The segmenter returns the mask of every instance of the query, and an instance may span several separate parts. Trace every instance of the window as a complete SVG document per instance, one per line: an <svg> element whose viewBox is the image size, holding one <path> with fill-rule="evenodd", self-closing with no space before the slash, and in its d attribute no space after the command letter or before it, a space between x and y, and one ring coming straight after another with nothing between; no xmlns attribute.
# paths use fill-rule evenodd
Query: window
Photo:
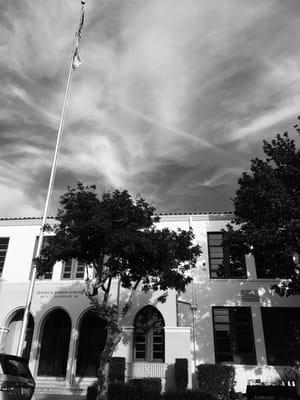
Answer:
<svg viewBox="0 0 300 400"><path fill-rule="evenodd" d="M164 322L163 318L158 310L151 306L146 306L140 310L135 319L134 330L134 355L135 361L164 362Z"/></svg>
<svg viewBox="0 0 300 400"><path fill-rule="evenodd" d="M300 308L283 308L271 307L273 308L261 307L265 343L267 356L268 365L291 365L295 361L299 361L300 357Z"/></svg>
<svg viewBox="0 0 300 400"><path fill-rule="evenodd" d="M209 253L210 275L211 278L246 278L247 276L246 271L245 258L239 254L235 247L226 245L224 241L225 236L223 232L208 232L208 249Z"/></svg>
<svg viewBox="0 0 300 400"><path fill-rule="evenodd" d="M4 266L7 250L8 248L9 238L2 237L1 239L0 237L0 276L1 278Z"/></svg>
<svg viewBox="0 0 300 400"><path fill-rule="evenodd" d="M8 331L7 336L5 341L4 352L8 354L17 354L18 339L20 336L21 328L24 314L24 310L17 310L10 319L8 326ZM25 338L25 348L23 348L22 357L28 361L30 356L31 347L33 335L34 327L34 321L30 312L29 317Z"/></svg>
<svg viewBox="0 0 300 400"><path fill-rule="evenodd" d="M256 355L255 351L252 325L251 308L247 307L213 307L213 314L214 337L215 343L215 356L216 362L232 362L238 364L256 364Z"/></svg>
<svg viewBox="0 0 300 400"><path fill-rule="evenodd" d="M291 256L289 256L285 253L285 249L281 249L278 245L276 248L273 244L272 246L261 248L258 246L254 247L253 254L254 255L257 278L262 279L273 279L275 278L288 279L292 273L293 275L295 265L294 264Z"/></svg>
<svg viewBox="0 0 300 400"><path fill-rule="evenodd" d="M75 259L71 259L63 263L62 274L62 279L84 279L84 269L85 265L77 260Z"/></svg>

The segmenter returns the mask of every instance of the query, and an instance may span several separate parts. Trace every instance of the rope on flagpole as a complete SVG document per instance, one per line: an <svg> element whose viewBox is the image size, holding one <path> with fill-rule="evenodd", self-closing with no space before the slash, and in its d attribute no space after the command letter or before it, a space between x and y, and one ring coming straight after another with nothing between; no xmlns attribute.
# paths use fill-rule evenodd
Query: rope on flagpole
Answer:
<svg viewBox="0 0 300 400"><path fill-rule="evenodd" d="M74 66L74 61L76 54L78 57L78 44L81 37L81 33L84 17L84 9L85 1L81 1L81 13L79 27L74 37L76 37L69 69L67 82L65 92L62 111L58 130L56 144L49 181L47 193L39 235L35 258L39 258L43 244L44 232L50 203L52 195L56 172L59 152L61 144L66 111L72 75L72 71L79 65ZM37 275L37 269L36 262L34 262L29 286L21 329L17 351L17 356L21 357L27 329L34 287Z"/></svg>

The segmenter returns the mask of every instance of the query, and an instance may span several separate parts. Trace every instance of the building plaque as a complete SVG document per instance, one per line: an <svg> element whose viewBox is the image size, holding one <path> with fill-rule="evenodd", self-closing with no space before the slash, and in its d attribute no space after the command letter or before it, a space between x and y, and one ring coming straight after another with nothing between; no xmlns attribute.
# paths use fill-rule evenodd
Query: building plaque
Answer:
<svg viewBox="0 0 300 400"><path fill-rule="evenodd" d="M259 297L258 290L254 289L250 290L241 290L241 300L244 302L259 302L260 298Z"/></svg>

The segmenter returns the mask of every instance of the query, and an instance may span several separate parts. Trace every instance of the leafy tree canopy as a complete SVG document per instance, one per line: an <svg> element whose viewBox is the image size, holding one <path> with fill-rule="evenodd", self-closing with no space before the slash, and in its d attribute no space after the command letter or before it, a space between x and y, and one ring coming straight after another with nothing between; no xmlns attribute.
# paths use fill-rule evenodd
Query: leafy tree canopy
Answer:
<svg viewBox="0 0 300 400"><path fill-rule="evenodd" d="M105 192L99 199L94 185L88 187L79 182L75 188L68 188L67 192L60 198L60 208L56 217L57 223L54 227L47 226L54 234L49 237L46 245L42 250L40 256L36 261L38 270L40 274L50 270L55 262L60 260L67 261L73 258L94 268L96 273L96 280L87 279L86 294L98 315L105 321L107 332L107 339L99 358L99 366L97 372L98 383L97 388L98 393L97 398L107 399L109 363L114 350L122 335L120 320L129 311L134 294L138 287L145 291L172 288L183 292L191 279L186 273L191 268L195 266L197 257L200 253L199 245L193 245L194 236L191 230L187 231L180 230L176 232L165 228L160 230L155 228L155 223L159 221L159 217L155 215L155 208L151 206L140 196L135 201L126 190L122 191ZM118 304L110 301L111 286L113 278L118 278L121 286L129 290L129 296L120 313ZM161 295L161 301L166 298Z"/></svg>
<svg viewBox="0 0 300 400"><path fill-rule="evenodd" d="M172 231L166 228L159 230L155 228L155 222L159 222L159 217L155 215L155 208L149 205L143 198L139 197L134 201L126 190L122 191L105 192L99 200L95 185L86 186L79 182L75 188L68 188L67 192L62 195L60 202L61 207L56 217L57 223L53 229L55 235L50 237L49 244L42 250L38 265L39 272L42 273L50 269L56 261L74 258L95 268L96 274L95 290L102 289L105 294L109 292L111 280L116 277L120 278L121 284L124 288L131 289L139 283L144 291L172 288L183 291L191 278L184 273L195 265L197 256L201 253L199 247L191 245L194 237L192 231Z"/></svg>
<svg viewBox="0 0 300 400"><path fill-rule="evenodd" d="M299 261L295 260L296 253L300 254L300 150L296 148L295 141L290 138L287 132L282 135L278 135L271 142L263 141L263 150L265 155L264 159L256 158L251 161L250 172L244 172L238 181L239 187L233 200L235 218L233 222L238 225L240 229L234 230L232 226L228 226L229 234L229 241L240 246L240 251L253 252L255 259L258 278L284 278L277 284L272 286L279 295L288 295L300 293Z"/></svg>

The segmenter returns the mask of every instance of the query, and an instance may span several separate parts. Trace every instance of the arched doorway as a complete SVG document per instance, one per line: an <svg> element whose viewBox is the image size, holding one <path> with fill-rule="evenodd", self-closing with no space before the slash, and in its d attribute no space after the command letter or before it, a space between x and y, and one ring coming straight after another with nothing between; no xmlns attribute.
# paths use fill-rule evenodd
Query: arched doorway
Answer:
<svg viewBox="0 0 300 400"><path fill-rule="evenodd" d="M154 306L145 306L136 314L134 325L134 360L137 361L160 362L164 362L165 355L164 320L160 312Z"/></svg>
<svg viewBox="0 0 300 400"><path fill-rule="evenodd" d="M105 326L105 322L93 311L89 311L82 318L79 331L79 340L77 356L76 376L85 377L95 377L99 362L99 356L104 347L107 337L107 332Z"/></svg>
<svg viewBox="0 0 300 400"><path fill-rule="evenodd" d="M46 376L65 377L68 357L71 329L71 320L67 313L61 309L56 309L49 314L46 318L43 328L39 361L38 374L40 376Z"/></svg>
<svg viewBox="0 0 300 400"><path fill-rule="evenodd" d="M4 352L8 354L17 354L17 349L19 341L21 330L22 320L23 322L24 309L15 312L10 319L7 325L8 331L6 339L4 348ZM29 318L26 332L25 339L24 348L22 353L22 357L29 361L33 334L34 328L34 322L33 318L31 314L29 314Z"/></svg>

